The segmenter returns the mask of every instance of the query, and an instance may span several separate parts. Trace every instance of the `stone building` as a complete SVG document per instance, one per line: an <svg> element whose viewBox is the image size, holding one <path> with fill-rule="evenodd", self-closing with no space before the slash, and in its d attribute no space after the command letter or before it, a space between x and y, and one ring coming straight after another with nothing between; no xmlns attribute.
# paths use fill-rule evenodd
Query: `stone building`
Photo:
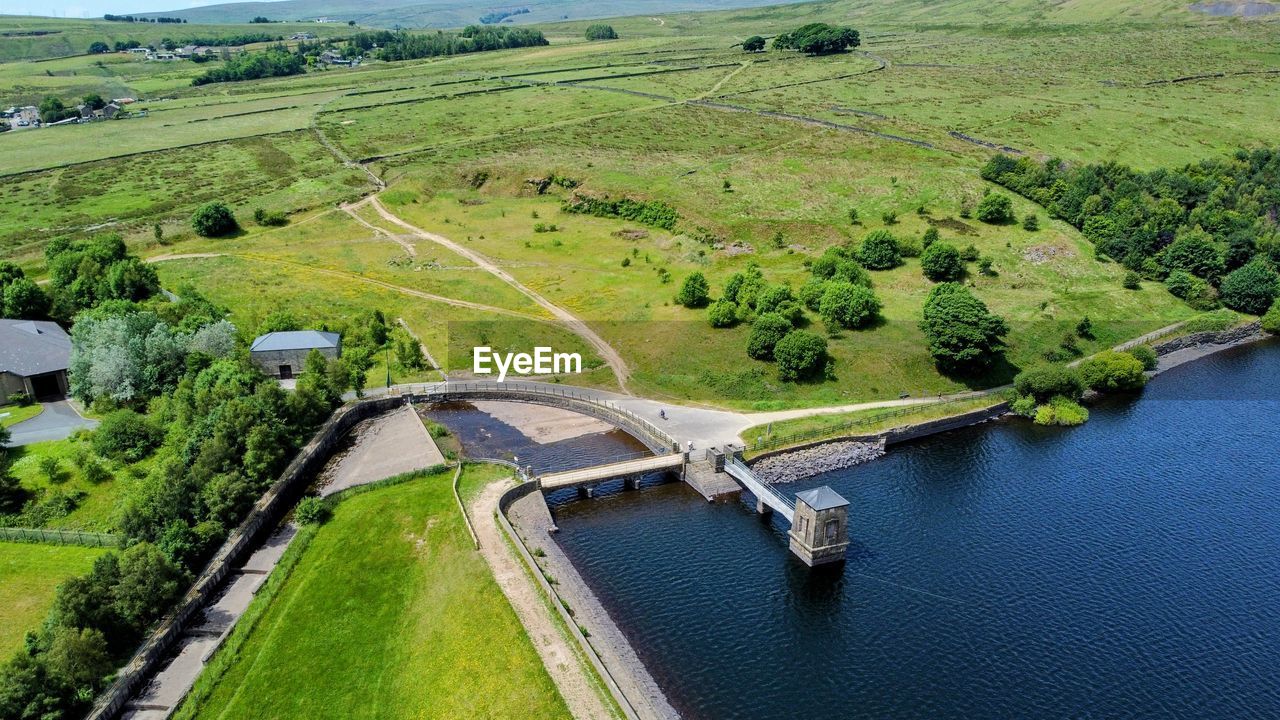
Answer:
<svg viewBox="0 0 1280 720"><path fill-rule="evenodd" d="M842 561L849 544L847 520L849 502L826 485L817 488L797 493L794 519L789 534L791 550L807 564L811 566Z"/></svg>
<svg viewBox="0 0 1280 720"><path fill-rule="evenodd" d="M327 359L332 360L341 356L341 340L338 333L304 330L297 331L271 332L256 338L250 347L250 357L266 374L285 380L294 378L303 371L306 358L312 350L317 350Z"/></svg>
<svg viewBox="0 0 1280 720"><path fill-rule="evenodd" d="M42 399L62 397L68 392L67 372L71 348L70 336L54 322L7 319L0 319L0 404L4 404L11 394L25 393L31 398Z"/></svg>

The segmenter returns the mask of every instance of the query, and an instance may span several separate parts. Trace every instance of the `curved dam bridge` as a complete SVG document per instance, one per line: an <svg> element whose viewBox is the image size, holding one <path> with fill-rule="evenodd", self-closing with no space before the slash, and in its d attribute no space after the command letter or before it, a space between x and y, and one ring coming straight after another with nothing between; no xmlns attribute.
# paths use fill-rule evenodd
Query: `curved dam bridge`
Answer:
<svg viewBox="0 0 1280 720"><path fill-rule="evenodd" d="M642 417L583 390L540 383L502 382L446 382L413 387L405 396L411 402L430 403L473 400L484 400L531 403L561 408L602 420L631 434L645 444L653 455L535 476L532 480L542 492L576 488L584 497L591 497L596 485L621 479L628 490L638 488L641 477L658 472L672 473L689 484L710 500L747 490L757 499L756 508L761 514L778 513L791 525L788 533L790 550L809 566L842 561L848 545L847 501L826 486L798 493L793 500L758 478L744 461L741 447L711 448L704 451L702 458L695 458L691 451L681 452L680 440ZM523 477L532 477L532 469L518 469Z"/></svg>

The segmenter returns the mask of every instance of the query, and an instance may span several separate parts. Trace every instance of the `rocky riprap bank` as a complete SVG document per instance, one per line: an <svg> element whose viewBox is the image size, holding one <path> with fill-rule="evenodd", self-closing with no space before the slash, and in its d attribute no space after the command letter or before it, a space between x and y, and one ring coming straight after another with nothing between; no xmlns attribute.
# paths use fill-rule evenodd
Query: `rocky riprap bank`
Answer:
<svg viewBox="0 0 1280 720"><path fill-rule="evenodd" d="M768 483L785 483L800 480L826 472L848 468L879 458L885 454L884 442L835 441L803 448L762 459L752 465L752 469L761 480Z"/></svg>

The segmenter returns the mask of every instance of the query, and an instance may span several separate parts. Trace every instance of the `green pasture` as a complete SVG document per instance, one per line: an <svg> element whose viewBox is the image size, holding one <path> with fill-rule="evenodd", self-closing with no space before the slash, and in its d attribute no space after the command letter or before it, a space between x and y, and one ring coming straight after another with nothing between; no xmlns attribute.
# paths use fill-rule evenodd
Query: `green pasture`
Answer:
<svg viewBox="0 0 1280 720"><path fill-rule="evenodd" d="M0 542L0 656L7 660L22 647L27 632L37 630L53 603L57 586L66 579L87 573L97 557L104 553L104 549L87 547L5 542Z"/></svg>
<svg viewBox="0 0 1280 720"><path fill-rule="evenodd" d="M101 460L110 472L110 479L95 484L85 478L81 469L83 459L93 454L88 442L72 439L36 443L8 450L9 470L25 490L37 499L54 494L63 494L76 498L76 507L68 514L37 525L54 529L99 532L114 532L116 503L123 485L146 473L148 463L144 461L132 467ZM51 478L43 464L46 458L52 458L58 462L56 474Z"/></svg>

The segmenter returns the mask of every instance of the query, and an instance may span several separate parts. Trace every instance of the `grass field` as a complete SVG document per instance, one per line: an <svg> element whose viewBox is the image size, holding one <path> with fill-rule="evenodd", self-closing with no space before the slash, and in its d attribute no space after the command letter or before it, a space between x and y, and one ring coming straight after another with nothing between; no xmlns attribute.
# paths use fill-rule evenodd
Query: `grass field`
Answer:
<svg viewBox="0 0 1280 720"><path fill-rule="evenodd" d="M474 551L451 493L452 469L405 483L353 496L339 504L332 519L317 532L283 586L265 607L252 606L245 617L257 617L252 629L243 636L244 620L225 647L235 649L234 659L216 655L213 667L226 668L220 676L205 672L178 718L342 718L360 716L387 718L568 717L568 711L481 556ZM465 470L462 484L467 492L502 475L502 469L479 465Z"/></svg>
<svg viewBox="0 0 1280 720"><path fill-rule="evenodd" d="M57 586L66 579L87 573L96 557L104 553L103 549L69 546L0 542L0 657L7 659L22 646L26 632L36 630L52 606Z"/></svg>
<svg viewBox="0 0 1280 720"><path fill-rule="evenodd" d="M43 491L58 492L79 497L76 508L66 515L46 522L43 526L55 529L109 532L114 530L115 505L121 484L131 481L129 470L119 466L111 467L113 478L96 484L87 481L82 474L78 462L89 450L86 442L68 439L57 441L46 441L8 450L11 473L19 479L23 488L32 493ZM59 464L59 472L52 481L40 464L44 458L55 458ZM137 473L145 473L146 462L136 466Z"/></svg>
<svg viewBox="0 0 1280 720"><path fill-rule="evenodd" d="M8 427L32 418L40 414L43 409L43 405L33 404L24 407L13 405L0 406L0 427Z"/></svg>

